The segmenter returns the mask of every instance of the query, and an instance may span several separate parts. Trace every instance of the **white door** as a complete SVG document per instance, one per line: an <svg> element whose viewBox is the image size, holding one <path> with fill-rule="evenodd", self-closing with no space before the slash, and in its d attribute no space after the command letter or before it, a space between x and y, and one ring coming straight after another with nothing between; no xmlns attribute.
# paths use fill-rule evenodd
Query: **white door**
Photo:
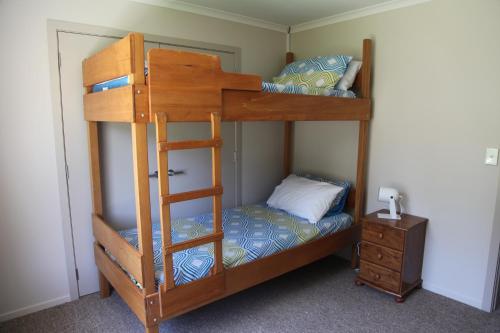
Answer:
<svg viewBox="0 0 500 333"><path fill-rule="evenodd" d="M68 173L67 181L70 209L75 260L79 275L78 286L80 296L98 291L98 276L94 260L92 244L94 240L91 227L91 201L86 123L83 118L81 63L83 59L117 40L113 38L73 33L59 32L58 37L61 60L60 77L61 87L62 115L65 156ZM104 216L116 229L135 227L135 212L130 129L130 124L108 123L100 126L101 152ZM185 172L171 178L171 193L210 186L210 153L208 149L195 151L177 152L170 155L170 168ZM225 144L222 151L223 161L223 179L224 191L223 202L226 207L234 205L237 191L236 166L233 157L236 146L235 124L229 123L222 126L222 136ZM210 133L208 124L171 124L169 138L175 140L207 137ZM205 199L173 205L174 216L179 216L209 211L211 207ZM154 126L150 125L148 129L150 170L152 174L156 169L155 139ZM152 218L154 223L159 221L157 178L151 178ZM145 49L159 47L159 43L145 42ZM234 59L229 59L229 67L234 66Z"/></svg>

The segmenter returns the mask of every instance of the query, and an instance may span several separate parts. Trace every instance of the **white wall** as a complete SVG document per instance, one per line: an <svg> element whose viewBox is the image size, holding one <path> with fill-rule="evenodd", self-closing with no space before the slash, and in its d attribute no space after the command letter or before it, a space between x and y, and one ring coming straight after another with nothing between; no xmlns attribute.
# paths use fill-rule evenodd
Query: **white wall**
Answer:
<svg viewBox="0 0 500 333"><path fill-rule="evenodd" d="M292 34L291 47L297 58L333 53L339 51L360 56L362 38L372 38L374 43L373 96L374 106L369 141L367 212L382 207L376 200L377 188L382 185L396 187L407 195L406 207L410 212L430 219L427 235L423 273L424 288L450 297L474 306L489 310L487 291L492 274L488 272L488 263L496 259L499 238L498 215L495 230L493 223L499 176L499 168L484 165L485 147L500 147L500 114L498 95L500 88L500 46L498 42L500 2L492 0L475 1L436 0L426 3ZM351 136L333 126L325 129L302 128L298 141L308 136L310 141L315 137L332 142L357 140L356 131L352 129ZM308 160L317 161L331 155L331 161L322 164L333 167L321 170L326 173L346 172L345 165L337 166L334 161L343 155L339 150L326 148L313 157L311 149L307 153ZM295 154L299 157L306 154L299 145ZM353 129L352 123L347 125L340 125Z"/></svg>
<svg viewBox="0 0 500 333"><path fill-rule="evenodd" d="M0 268L2 279L0 286L0 320L66 301L69 297L67 273L63 240L63 223L69 223L62 220L56 158L55 136L53 114L49 69L47 25L47 19L61 20L147 33L235 46L242 49L242 71L269 77L274 76L284 62L285 34L235 23L122 0L107 0L69 1L63 0L27 1L0 0L0 60L2 76L0 106L2 118L0 132ZM268 159L269 165L278 164L265 174L271 183L278 181L281 175L281 156ZM251 137L261 129L257 126L243 127L244 136ZM254 146L243 144L243 149L252 154ZM243 163L243 174L249 168ZM273 188L269 182L268 191ZM248 182L244 176L243 183Z"/></svg>

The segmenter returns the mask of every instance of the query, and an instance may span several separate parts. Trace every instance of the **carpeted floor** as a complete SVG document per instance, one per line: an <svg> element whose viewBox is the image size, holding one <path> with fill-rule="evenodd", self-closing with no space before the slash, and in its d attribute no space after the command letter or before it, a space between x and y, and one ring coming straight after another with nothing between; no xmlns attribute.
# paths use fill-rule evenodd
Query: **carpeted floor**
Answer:
<svg viewBox="0 0 500 333"><path fill-rule="evenodd" d="M354 273L346 262L336 258L330 257L304 268L163 323L160 327L162 332L359 332L500 332L500 311L490 314L424 290L417 291L409 296L404 304L398 304L389 296L365 287L356 287L353 283ZM0 332L143 332L143 327L134 315L116 294L109 298L101 300L96 293L73 302L0 324Z"/></svg>

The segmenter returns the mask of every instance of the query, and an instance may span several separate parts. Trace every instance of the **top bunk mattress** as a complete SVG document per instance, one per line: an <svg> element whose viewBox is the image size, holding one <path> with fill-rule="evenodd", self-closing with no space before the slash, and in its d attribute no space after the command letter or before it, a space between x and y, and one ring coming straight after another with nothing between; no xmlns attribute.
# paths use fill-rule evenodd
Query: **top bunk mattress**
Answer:
<svg viewBox="0 0 500 333"><path fill-rule="evenodd" d="M309 95L314 95L338 97L351 98L355 98L356 96L354 92L349 90L345 91L331 88L322 88L308 87L296 85L286 85L267 82L262 81L262 91L266 92ZM92 87L92 92L98 92L120 87L125 86L129 84L129 80L127 76L126 76L96 84Z"/></svg>
<svg viewBox="0 0 500 333"><path fill-rule="evenodd" d="M342 213L325 217L315 224L281 210L271 208L264 204L257 204L222 210L224 237L223 242L223 263L226 268L232 268L273 254L334 233L346 229L352 225L353 219L348 213ZM176 285L181 285L207 276L214 262L213 243L173 253L174 279ZM176 243L203 236L212 232L212 212L192 217L172 220L172 243ZM155 278L157 285L164 282L162 251L161 224L153 224L153 245L155 272ZM119 234L132 245L138 248L138 233L136 228L119 231Z"/></svg>

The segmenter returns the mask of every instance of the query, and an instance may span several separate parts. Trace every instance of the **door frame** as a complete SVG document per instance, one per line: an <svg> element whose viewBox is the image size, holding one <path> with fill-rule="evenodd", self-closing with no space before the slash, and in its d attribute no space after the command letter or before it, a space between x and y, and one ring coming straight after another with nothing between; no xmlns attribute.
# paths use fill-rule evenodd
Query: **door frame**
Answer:
<svg viewBox="0 0 500 333"><path fill-rule="evenodd" d="M69 192L67 177L68 172L66 162L62 102L62 92L60 84L59 51L59 45L58 34L61 32L88 35L102 37L121 38L127 35L129 31L112 28L55 20L48 20L47 25L49 68L50 72L50 88L51 92L53 125L59 197L62 220L62 227L70 300L77 300L79 296L78 283L76 273L76 264L73 239ZM235 72L241 72L241 48L224 45L150 34L144 34L145 41L155 42L172 45L232 53L235 57ZM235 143L237 151L236 174L236 204L241 205L241 149L242 127L240 122L235 122Z"/></svg>

